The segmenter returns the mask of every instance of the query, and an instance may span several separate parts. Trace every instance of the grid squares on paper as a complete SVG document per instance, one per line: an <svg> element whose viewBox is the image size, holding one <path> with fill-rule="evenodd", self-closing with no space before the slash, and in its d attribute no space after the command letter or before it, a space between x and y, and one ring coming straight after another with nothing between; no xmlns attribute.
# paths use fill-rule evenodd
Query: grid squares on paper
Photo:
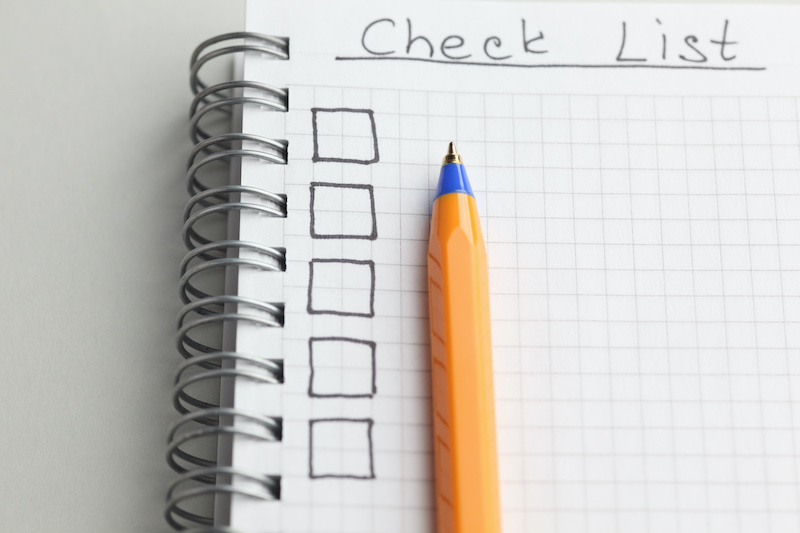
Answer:
<svg viewBox="0 0 800 533"><path fill-rule="evenodd" d="M374 189L371 185L363 184L312 182L310 188L310 233L312 238L325 239L363 239L374 240L378 237L375 211Z"/></svg>
<svg viewBox="0 0 800 533"><path fill-rule="evenodd" d="M379 162L379 150L374 115L372 110L368 109L338 108L311 108L312 117L314 154L311 161L318 162L349 163L366 165Z"/></svg>
<svg viewBox="0 0 800 533"><path fill-rule="evenodd" d="M296 180L307 189L309 181L372 184L380 238L357 247L335 243L361 260L375 261L375 315L369 326L336 316L315 315L310 323L316 334L346 336L362 327L393 356L376 360L377 384L388 383L364 417L374 417L375 490L369 502L336 505L375 520L396 510L396 531L407 530L403 512L431 512L414 492L430 485L428 450L422 446L429 418L425 388L428 370L419 362L425 351L424 335L406 335L413 328L425 331L424 266L427 216L439 157L449 139L457 141L478 198L489 259L504 531L748 531L767 523L773 532L794 531L798 525L798 461L792 422L796 417L800 338L795 331L799 320L800 192L796 142L798 127L795 99L764 98L452 93L315 87L307 104L373 109L382 161L365 168L357 177L321 164ZM306 496L309 505L333 499L337 489L328 486ZM308 224L296 226L287 218L287 238L308 239ZM308 130L288 132L294 147L312 144ZM304 265L312 245L289 248L297 265ZM318 417L311 406L286 417ZM308 370L307 363L289 360L286 369ZM339 281L324 289L342 292Z"/></svg>
<svg viewBox="0 0 800 533"><path fill-rule="evenodd" d="M372 435L373 421L369 419L356 419L332 418L330 419L313 419L309 421L309 474L311 478L332 478L373 479L375 476L373 464Z"/></svg>
<svg viewBox="0 0 800 533"><path fill-rule="evenodd" d="M375 263L371 260L331 259L313 259L309 264L308 298L307 309L308 314L329 314L343 316L374 317Z"/></svg>
<svg viewBox="0 0 800 533"><path fill-rule="evenodd" d="M310 368L309 389L309 396L323 398L371 398L377 391L375 361L376 342L342 337L310 337L309 342L309 364Z"/></svg>

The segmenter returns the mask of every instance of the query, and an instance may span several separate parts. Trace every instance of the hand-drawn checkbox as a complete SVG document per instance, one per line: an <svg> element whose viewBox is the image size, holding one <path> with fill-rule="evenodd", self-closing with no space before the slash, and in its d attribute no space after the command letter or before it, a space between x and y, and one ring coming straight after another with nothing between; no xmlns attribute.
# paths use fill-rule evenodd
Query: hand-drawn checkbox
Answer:
<svg viewBox="0 0 800 533"><path fill-rule="evenodd" d="M342 337L311 337L309 341L309 358L311 371L308 396L317 397L370 398L376 393L376 379L375 360L376 342Z"/></svg>
<svg viewBox="0 0 800 533"><path fill-rule="evenodd" d="M313 259L309 264L309 276L307 313L312 314L330 314L342 316L374 317L375 267L375 263L370 260L324 259Z"/></svg>
<svg viewBox="0 0 800 533"><path fill-rule="evenodd" d="M371 164L379 161L379 155L374 113L371 109L330 108L312 108L312 121L313 143L314 152L312 158L312 162L333 162L363 164Z"/></svg>
<svg viewBox="0 0 800 533"><path fill-rule="evenodd" d="M310 189L310 212L311 216L310 231L312 238L327 239L362 239L375 240L377 236L377 226L373 186L370 185L312 182Z"/></svg>
<svg viewBox="0 0 800 533"><path fill-rule="evenodd" d="M374 423L372 419L357 419L332 418L328 419L313 419L309 421L309 474L311 479L326 478L374 479L372 440L372 428Z"/></svg>

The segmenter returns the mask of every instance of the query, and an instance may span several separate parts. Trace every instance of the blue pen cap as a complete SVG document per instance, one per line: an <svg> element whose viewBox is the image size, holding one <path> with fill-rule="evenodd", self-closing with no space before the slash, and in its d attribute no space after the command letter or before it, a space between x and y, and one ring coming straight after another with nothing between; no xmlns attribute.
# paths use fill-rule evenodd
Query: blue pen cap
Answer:
<svg viewBox="0 0 800 533"><path fill-rule="evenodd" d="M457 163L448 163L441 167L439 179L436 191L435 199L445 194L454 193L461 193L475 197L472 189L464 165Z"/></svg>

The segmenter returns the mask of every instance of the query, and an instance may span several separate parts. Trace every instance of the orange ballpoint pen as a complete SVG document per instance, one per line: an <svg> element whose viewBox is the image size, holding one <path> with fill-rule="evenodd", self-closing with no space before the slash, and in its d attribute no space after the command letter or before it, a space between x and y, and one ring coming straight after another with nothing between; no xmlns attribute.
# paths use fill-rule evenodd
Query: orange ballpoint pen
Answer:
<svg viewBox="0 0 800 533"><path fill-rule="evenodd" d="M432 211L428 263L431 335L433 410L437 521L437 533L500 533L500 518L490 326L487 258L478 216L475 198L460 156L452 142L443 161Z"/></svg>

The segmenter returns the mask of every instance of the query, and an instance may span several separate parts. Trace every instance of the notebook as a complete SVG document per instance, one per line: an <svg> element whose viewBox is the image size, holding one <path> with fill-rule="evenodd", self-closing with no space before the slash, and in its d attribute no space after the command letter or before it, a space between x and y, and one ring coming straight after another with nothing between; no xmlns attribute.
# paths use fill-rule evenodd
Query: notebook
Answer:
<svg viewBox="0 0 800 533"><path fill-rule="evenodd" d="M790 532L800 530L800 358L800 66L796 8L775 6L502 3L498 2L251 2L247 4L246 34L230 34L203 44L192 60L192 132L197 145L189 163L185 239L190 250L180 272L185 307L179 320L178 348L186 359L176 376L175 403L182 415L170 432L169 462L181 473L168 494L167 518L175 526L222 532L431 532L434 526L426 255L433 188L448 141L455 141L468 169L482 219L489 261L502 523L505 532ZM210 64L238 55L238 81L213 85ZM212 289L207 274L225 271L227 282Z"/></svg>

